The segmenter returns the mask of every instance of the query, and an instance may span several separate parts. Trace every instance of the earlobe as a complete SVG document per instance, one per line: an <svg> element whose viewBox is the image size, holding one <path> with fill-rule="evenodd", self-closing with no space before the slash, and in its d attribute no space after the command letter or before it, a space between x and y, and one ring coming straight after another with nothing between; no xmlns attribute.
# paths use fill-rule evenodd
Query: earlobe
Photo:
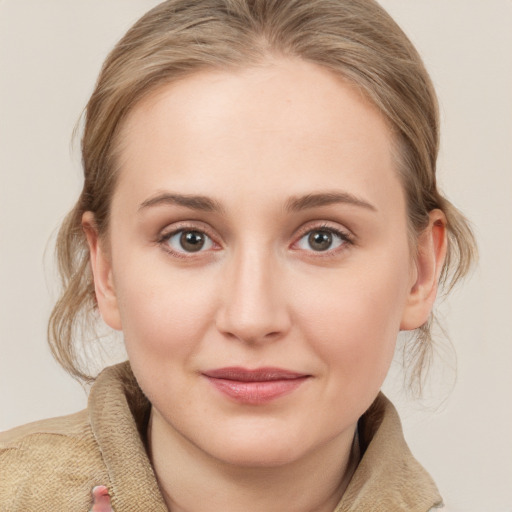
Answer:
<svg viewBox="0 0 512 512"><path fill-rule="evenodd" d="M118 330L122 329L116 293L113 278L111 260L106 247L99 236L96 226L94 215L91 211L83 213L82 220L82 227L86 236L89 248L91 270L93 275L96 298L100 313L105 323L114 329Z"/></svg>
<svg viewBox="0 0 512 512"><path fill-rule="evenodd" d="M417 249L415 278L410 289L400 327L401 330L413 330L424 324L428 319L434 303L437 293L439 281L446 255L447 245L446 218L442 210L436 209L429 212L429 224L419 236L417 243Z"/></svg>

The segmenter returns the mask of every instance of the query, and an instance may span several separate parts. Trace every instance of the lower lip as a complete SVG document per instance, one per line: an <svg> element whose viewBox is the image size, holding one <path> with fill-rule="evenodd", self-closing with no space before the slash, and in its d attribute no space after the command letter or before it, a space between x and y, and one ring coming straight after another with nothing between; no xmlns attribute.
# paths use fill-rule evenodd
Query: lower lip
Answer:
<svg viewBox="0 0 512 512"><path fill-rule="evenodd" d="M265 381L252 381L248 382L208 377L207 378L214 387L222 393L232 399L240 403L256 405L270 402L293 392L307 380L308 376L291 379Z"/></svg>

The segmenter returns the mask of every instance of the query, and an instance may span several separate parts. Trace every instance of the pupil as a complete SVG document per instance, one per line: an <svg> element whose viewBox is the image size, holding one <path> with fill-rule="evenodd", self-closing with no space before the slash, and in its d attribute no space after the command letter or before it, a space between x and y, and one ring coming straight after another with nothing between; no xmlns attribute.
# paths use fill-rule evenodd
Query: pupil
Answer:
<svg viewBox="0 0 512 512"><path fill-rule="evenodd" d="M318 251L324 251L330 248L332 241L332 234L326 231L314 231L309 236L309 243L313 250Z"/></svg>
<svg viewBox="0 0 512 512"><path fill-rule="evenodd" d="M199 251L203 247L205 242L203 234L199 232L189 231L190 232L185 232L181 235L180 239L180 243L183 248L184 249L189 252L195 252Z"/></svg>

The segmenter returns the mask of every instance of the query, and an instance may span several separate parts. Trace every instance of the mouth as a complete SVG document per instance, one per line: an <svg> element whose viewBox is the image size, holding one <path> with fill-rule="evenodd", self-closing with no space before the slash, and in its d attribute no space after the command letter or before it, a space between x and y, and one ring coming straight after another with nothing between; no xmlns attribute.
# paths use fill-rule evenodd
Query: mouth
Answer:
<svg viewBox="0 0 512 512"><path fill-rule="evenodd" d="M284 369L271 367L252 369L247 369L239 367L226 367L207 371L202 374L219 392L236 402L253 405L264 404L291 393L301 386L311 375L299 373Z"/></svg>

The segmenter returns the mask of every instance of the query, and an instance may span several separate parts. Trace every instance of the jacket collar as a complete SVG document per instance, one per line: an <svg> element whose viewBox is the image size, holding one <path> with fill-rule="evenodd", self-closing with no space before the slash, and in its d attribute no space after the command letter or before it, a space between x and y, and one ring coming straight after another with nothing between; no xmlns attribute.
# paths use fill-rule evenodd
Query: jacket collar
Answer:
<svg viewBox="0 0 512 512"><path fill-rule="evenodd" d="M146 451L145 435L150 409L150 403L139 388L127 362L106 369L101 373L91 390L88 406L92 430L101 452L111 481L109 488L114 510L134 510L134 504L141 504L148 510L156 512L168 512ZM334 512L356 512L360 511L385 512L393 511L424 512L435 506L440 506L442 501L433 480L412 455L404 440L400 420L394 407L382 393L359 421L359 437L363 456L340 502Z"/></svg>
<svg viewBox="0 0 512 512"><path fill-rule="evenodd" d="M150 408L150 404L138 386L127 362L105 369L97 379L90 391L88 406L92 430L99 447L110 478L109 491L113 510L137 510L139 503L146 510L157 512L169 512L162 497L144 445L145 433Z"/></svg>
<svg viewBox="0 0 512 512"><path fill-rule="evenodd" d="M405 441L397 411L388 399L381 392L372 405L359 421L359 432L361 449L363 456L340 502L334 512L354 512L358 511L387 512L391 511L425 512L434 507L442 507L442 499L432 478L414 458Z"/></svg>

